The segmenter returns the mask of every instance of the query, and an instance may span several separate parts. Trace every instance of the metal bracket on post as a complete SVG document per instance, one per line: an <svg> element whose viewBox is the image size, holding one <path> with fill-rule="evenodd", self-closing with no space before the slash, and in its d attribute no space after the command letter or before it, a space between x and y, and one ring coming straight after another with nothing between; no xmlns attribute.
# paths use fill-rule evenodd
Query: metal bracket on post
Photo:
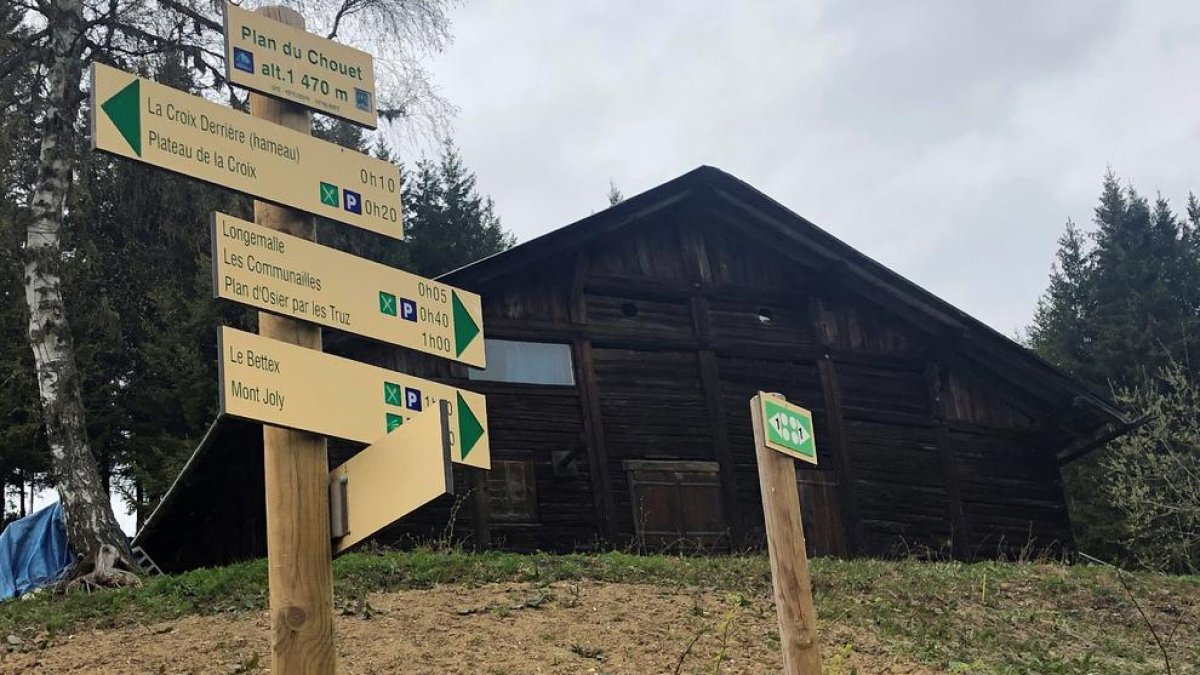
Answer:
<svg viewBox="0 0 1200 675"><path fill-rule="evenodd" d="M453 412L452 403L447 400L441 400L439 406L441 421L441 430L445 477L445 488L446 494L454 495L454 486L452 466L452 444L453 434L450 421Z"/></svg>
<svg viewBox="0 0 1200 675"><path fill-rule="evenodd" d="M330 530L332 539L337 539L346 536L349 532L348 504L347 500L348 476L341 475L331 479L329 483L330 519Z"/></svg>

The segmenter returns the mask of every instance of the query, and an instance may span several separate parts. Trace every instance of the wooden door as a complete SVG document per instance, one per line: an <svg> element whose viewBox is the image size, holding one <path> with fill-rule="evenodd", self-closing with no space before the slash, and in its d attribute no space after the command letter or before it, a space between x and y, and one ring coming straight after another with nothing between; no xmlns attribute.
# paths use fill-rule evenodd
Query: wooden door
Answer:
<svg viewBox="0 0 1200 675"><path fill-rule="evenodd" d="M728 547L728 530L722 506L718 465L714 462L668 461L627 461L623 463L627 474L636 533L647 547L661 549L723 549Z"/></svg>

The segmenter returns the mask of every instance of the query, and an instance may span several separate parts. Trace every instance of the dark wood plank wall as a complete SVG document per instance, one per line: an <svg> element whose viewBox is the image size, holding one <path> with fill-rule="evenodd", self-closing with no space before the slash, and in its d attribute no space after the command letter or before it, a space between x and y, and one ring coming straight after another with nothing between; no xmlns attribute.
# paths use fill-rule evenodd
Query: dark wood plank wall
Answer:
<svg viewBox="0 0 1200 675"><path fill-rule="evenodd" d="M732 547L761 543L762 520L748 413L748 400L758 389L778 391L814 411L820 461L816 469L801 467L801 482L820 491L822 539L837 554L1011 555L1032 541L1041 546L1070 540L1058 473L1042 419L1053 406L957 355L953 338L855 286L841 267L799 260L700 210L674 207L652 221L591 242L583 251L506 277L483 288L486 333L491 338L559 342L572 345L575 387L518 387L464 380L461 369L438 366L424 372L488 394L492 450L496 459L532 457L537 470L538 524L473 523L478 535L506 547L560 550L631 542L635 528L625 461L647 459L715 461L720 465L721 500ZM555 473L551 452L574 449L580 453L579 471L567 479Z"/></svg>
<svg viewBox="0 0 1200 675"><path fill-rule="evenodd" d="M833 445L824 442L828 437L828 412L825 406L815 362L764 360L732 355L720 355L719 360L722 399L724 406L724 424L728 431L733 458L732 468L736 479L738 502L744 516L741 546L765 546L762 510L748 401L760 390L777 392L813 411L815 433L818 439L818 467L831 467ZM797 463L797 471L803 474L816 472L805 464Z"/></svg>
<svg viewBox="0 0 1200 675"><path fill-rule="evenodd" d="M262 557L266 552L266 532L264 474L261 425L227 417L203 446L204 462L215 470L204 472L193 472L184 476L186 485L181 486L169 508L170 516L148 527L141 544L160 568L169 573L181 572L203 566L216 566Z"/></svg>
<svg viewBox="0 0 1200 675"><path fill-rule="evenodd" d="M537 507L534 522L488 522L488 534L491 545L504 548L521 549L575 550L595 547L600 537L590 488L591 478L583 426L583 410L577 388L522 385L474 381L468 386L487 396L489 426L493 461L532 459L536 481Z"/></svg>
<svg viewBox="0 0 1200 675"><path fill-rule="evenodd" d="M603 427L607 448L608 470L613 492L614 512L611 517L619 537L633 532L633 506L622 461L637 459L713 460L715 456L712 433L700 381L699 367L696 354L670 351L647 351L596 347L593 352L596 376L600 394L600 423Z"/></svg>

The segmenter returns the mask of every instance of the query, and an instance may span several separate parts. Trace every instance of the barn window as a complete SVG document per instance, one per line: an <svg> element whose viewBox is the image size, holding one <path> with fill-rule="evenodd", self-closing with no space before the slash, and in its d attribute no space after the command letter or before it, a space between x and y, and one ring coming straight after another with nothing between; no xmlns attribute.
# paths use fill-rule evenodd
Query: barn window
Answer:
<svg viewBox="0 0 1200 675"><path fill-rule="evenodd" d="M505 460L493 459L491 469L487 474L486 487L487 491L488 517L492 520L500 522L537 522L536 483L532 459Z"/></svg>
<svg viewBox="0 0 1200 675"><path fill-rule="evenodd" d="M711 546L725 544L727 535L727 528L722 509L718 464L714 462L676 461L627 461L623 463L628 476L635 529L639 538L651 547L683 547L699 545Z"/></svg>
<svg viewBox="0 0 1200 675"><path fill-rule="evenodd" d="M774 322L774 314L771 309L764 307L760 307L757 312L759 322L763 325L769 325Z"/></svg>
<svg viewBox="0 0 1200 675"><path fill-rule="evenodd" d="M621 313L624 318L632 318L637 316L639 312L639 309L636 303L632 302L624 302L621 306Z"/></svg>
<svg viewBox="0 0 1200 675"><path fill-rule="evenodd" d="M471 380L550 385L575 385L570 345L565 344L525 342L493 339L485 339L485 350L487 365L486 369L468 368L468 375Z"/></svg>

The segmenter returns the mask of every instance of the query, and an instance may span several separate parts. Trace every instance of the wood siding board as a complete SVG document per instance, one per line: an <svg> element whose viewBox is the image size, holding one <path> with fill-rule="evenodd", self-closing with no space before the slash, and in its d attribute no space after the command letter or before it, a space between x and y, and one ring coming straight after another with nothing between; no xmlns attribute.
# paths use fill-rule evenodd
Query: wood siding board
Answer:
<svg viewBox="0 0 1200 675"><path fill-rule="evenodd" d="M715 341L726 341L746 344L757 343L796 346L817 344L806 309L804 304L794 302L780 303L763 300L752 302L711 299L708 304L712 327L711 333Z"/></svg>
<svg viewBox="0 0 1200 675"><path fill-rule="evenodd" d="M797 464L796 471L808 552L810 557L831 556L843 557L847 554L845 538L845 529L842 521L838 482L834 471L817 469Z"/></svg>
<svg viewBox="0 0 1200 675"><path fill-rule="evenodd" d="M679 237L681 244L687 273L686 277L697 286L711 283L712 275L706 243L706 236L702 229L692 224L703 216L699 214L689 212L679 226Z"/></svg>
<svg viewBox="0 0 1200 675"><path fill-rule="evenodd" d="M459 499L467 498L460 513L469 517L464 533L472 533L471 544L476 545L481 536L475 525L483 520L488 526L487 536L492 547L519 550L571 551L596 547L598 530L584 433L581 400L573 387L565 387L482 382L473 382L488 395L489 428L495 468L510 460L526 460L532 462L534 482L529 493L536 496L536 523L507 523L489 513L481 519L473 501L478 489L469 472L455 472ZM414 513L399 525L376 536L377 541L391 543L411 539L419 541L444 535L452 517L455 500L451 498L448 503L437 502ZM553 463L555 450L570 451L577 454L578 472L573 476L556 476ZM504 473L495 471L488 473L487 479L499 480Z"/></svg>
<svg viewBox="0 0 1200 675"><path fill-rule="evenodd" d="M840 363L920 372L920 362L886 355L857 353L835 348L825 348L818 345L754 342L750 342L685 335L681 333L669 334L656 330L646 330L632 325L622 326L589 325L583 326L557 322L496 320L487 324L488 337L494 339L570 342L585 338L594 344L608 347L666 351L695 351L710 349L721 355L737 356L751 354L765 358L781 360L795 359L813 361L827 355Z"/></svg>
<svg viewBox="0 0 1200 675"><path fill-rule="evenodd" d="M823 358L817 362L826 414L829 436L828 444L832 446L834 459L834 469L841 487L840 491L843 521L845 525L845 539L847 549L850 555L859 555L861 550L860 523L855 488L853 467L849 454L842 410L840 389L835 364L828 358Z"/></svg>
<svg viewBox="0 0 1200 675"><path fill-rule="evenodd" d="M783 358L762 358L757 354L744 351L734 354L716 354L716 361L720 379L721 400L730 447L730 454L736 477L738 505L742 522L742 543L747 546L763 544L763 519L751 419L746 410L747 403L760 389L782 393L790 400L814 411L815 432L820 439L826 438L822 395L814 361L800 361ZM827 444L818 442L818 457L823 462L832 462ZM840 522L829 526L841 529Z"/></svg>
<svg viewBox="0 0 1200 675"><path fill-rule="evenodd" d="M581 250L574 258L573 273L569 301L569 316L572 324L583 324L587 322L587 312L586 301L584 296L586 283L590 268L590 257L585 250Z"/></svg>
<svg viewBox="0 0 1200 675"><path fill-rule="evenodd" d="M720 467L719 474L724 510L732 534L732 542L736 545L741 542L744 534L740 512L738 489L738 473L732 454L726 421L726 416L721 397L721 384L716 355L711 351L698 352L702 387L704 394L714 442L714 453Z"/></svg>
<svg viewBox="0 0 1200 675"><path fill-rule="evenodd" d="M745 272L735 263L745 259L745 255L738 255L745 246L732 244L734 235L741 241L753 243L759 249L778 251L781 257L795 258L797 264L817 273L821 272L829 256L825 255L810 256L788 255L786 251L780 251L781 247L795 246L795 234L789 234L783 242L757 227L748 224L750 220L731 210L717 206L706 214L707 220L727 232L736 230L736 235L727 234L718 259L713 267L720 271L720 277L729 278L736 278L739 270Z"/></svg>
<svg viewBox="0 0 1200 675"><path fill-rule="evenodd" d="M937 443L946 489L947 502L952 529L952 550L956 559L967 559L970 555L970 547L971 535L963 504L962 490L954 444L945 422L945 416L942 403L945 387L942 376L942 371L936 363L929 363L925 375L929 392L929 398L933 413L938 422L936 429L937 433Z"/></svg>
<svg viewBox="0 0 1200 675"><path fill-rule="evenodd" d="M609 541L615 541L615 535L609 515L614 513L614 497L600 406L600 395L595 372L592 344L587 340L577 340L573 346L576 375L581 397L585 435L588 446L589 472L591 477L596 523L601 536Z"/></svg>
<svg viewBox="0 0 1200 675"><path fill-rule="evenodd" d="M617 296L604 296L585 293L588 331L594 334L599 333L635 334L647 336L668 336L686 340L694 335L692 328L692 311L689 301L660 301Z"/></svg>
<svg viewBox="0 0 1200 675"><path fill-rule="evenodd" d="M923 369L911 371L838 363L839 386L846 411L855 408L879 411L883 413L902 413L926 420L933 419Z"/></svg>
<svg viewBox="0 0 1200 675"><path fill-rule="evenodd" d="M1070 530L1064 498L1052 456L1043 449L1008 438L951 432L952 441L957 444L956 461L963 480L964 511L971 525L973 554L991 556L998 554L1017 555L1027 548L1039 552L1046 548L1055 550L1070 543Z"/></svg>
<svg viewBox="0 0 1200 675"><path fill-rule="evenodd" d="M703 339L710 338L712 331L708 299L701 295L697 294L690 298L689 302L691 313L692 327L693 333Z"/></svg>
<svg viewBox="0 0 1200 675"><path fill-rule="evenodd" d="M471 475L472 491L472 515L474 535L474 544L477 549L485 549L491 546L491 542L488 513L487 484L487 471L467 467Z"/></svg>

